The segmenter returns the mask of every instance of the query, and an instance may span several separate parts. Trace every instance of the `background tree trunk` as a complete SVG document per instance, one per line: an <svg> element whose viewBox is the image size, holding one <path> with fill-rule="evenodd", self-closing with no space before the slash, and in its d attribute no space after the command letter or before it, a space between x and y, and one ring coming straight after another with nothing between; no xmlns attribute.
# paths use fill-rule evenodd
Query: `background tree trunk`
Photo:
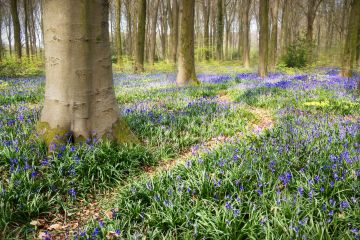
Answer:
<svg viewBox="0 0 360 240"><path fill-rule="evenodd" d="M223 37L224 27L223 8L223 1L221 0L217 0L217 8L216 27L217 31L216 38L216 54L217 60L222 60L223 58Z"/></svg>
<svg viewBox="0 0 360 240"><path fill-rule="evenodd" d="M270 37L269 56L269 69L270 71L274 71L276 63L277 51L277 41L278 33L277 35L278 29L278 12L279 0L275 0L272 2L271 11L271 33Z"/></svg>
<svg viewBox="0 0 360 240"><path fill-rule="evenodd" d="M269 24L269 0L260 0L259 5L259 23L260 27L259 36L259 77L263 77L267 76L268 72L268 46Z"/></svg>
<svg viewBox="0 0 360 240"><path fill-rule="evenodd" d="M62 136L71 131L76 142L96 135L96 138L109 137L120 142L137 141L126 125L119 117L119 111L116 100L113 86L111 62L111 55L109 41L108 10L108 3L101 0L83 1L61 0L56 1L44 1L44 33L46 61L46 78L45 99L40 121L37 127L39 132L48 145L53 141L56 135Z"/></svg>
<svg viewBox="0 0 360 240"><path fill-rule="evenodd" d="M28 8L29 3L28 0L23 0L24 14L24 26L23 30L25 38L25 42L26 56L28 57L30 56L29 39L29 30L28 32L29 24L29 6Z"/></svg>
<svg viewBox="0 0 360 240"><path fill-rule="evenodd" d="M151 21L151 29L150 44L149 59L149 63L150 65L154 65L155 58L156 52L156 31L158 15L158 10L160 1L158 0L154 0L154 4L152 9L152 13L153 15Z"/></svg>
<svg viewBox="0 0 360 240"><path fill-rule="evenodd" d="M353 0L351 4L351 9L350 16L348 22L348 27L346 39L344 48L342 64L341 76L346 77L351 77L354 64L356 56L356 50L358 42L358 33L360 21L360 1L358 0ZM359 81L358 89L360 90L360 83Z"/></svg>
<svg viewBox="0 0 360 240"><path fill-rule="evenodd" d="M115 32L116 50L117 60L117 64L119 64L119 66L122 62L122 49L121 38L122 40L121 33L121 0L116 0L115 13L115 23L116 21Z"/></svg>
<svg viewBox="0 0 360 240"><path fill-rule="evenodd" d="M171 60L175 63L177 60L178 47L179 37L179 4L178 0L172 0L172 7L170 1L171 0L168 0L168 7L170 31L171 47Z"/></svg>
<svg viewBox="0 0 360 240"><path fill-rule="evenodd" d="M180 86L188 85L189 84L196 85L200 84L196 76L195 70L194 47L194 27L195 5L195 0L183 0L181 9L180 32L180 44L178 60L178 70L176 82Z"/></svg>
<svg viewBox="0 0 360 240"><path fill-rule="evenodd" d="M245 69L250 67L250 14L251 0L244 0L244 8L245 6L244 13L244 21L243 30L244 34L243 39L243 61Z"/></svg>
<svg viewBox="0 0 360 240"><path fill-rule="evenodd" d="M144 61L145 41L145 35L146 15L146 0L138 0L138 4L137 15L138 22L136 38L136 50L135 57L134 72L143 72L144 70Z"/></svg>
<svg viewBox="0 0 360 240"><path fill-rule="evenodd" d="M15 53L17 58L21 58L22 54L21 39L20 31L21 32L20 24L18 15L18 11L17 7L18 5L18 1L16 0L12 0L10 1L11 9L11 13L13 25L14 39L14 47Z"/></svg>
<svg viewBox="0 0 360 240"><path fill-rule="evenodd" d="M290 19L289 18L290 4L289 0L284 0L283 2L282 11L281 26L280 45L280 55L283 56L284 56L287 50L289 43L288 38L289 40L289 34L290 32L289 27L289 23Z"/></svg>
<svg viewBox="0 0 360 240"><path fill-rule="evenodd" d="M205 60L210 60L210 48L209 29L210 12L211 6L211 0L203 0L202 3L203 12L203 16L204 20L203 19L204 29L204 40L205 56Z"/></svg>
<svg viewBox="0 0 360 240"><path fill-rule="evenodd" d="M0 62L2 61L3 55L3 49L2 34L3 16L2 12L2 10L3 12L2 7L0 7Z"/></svg>

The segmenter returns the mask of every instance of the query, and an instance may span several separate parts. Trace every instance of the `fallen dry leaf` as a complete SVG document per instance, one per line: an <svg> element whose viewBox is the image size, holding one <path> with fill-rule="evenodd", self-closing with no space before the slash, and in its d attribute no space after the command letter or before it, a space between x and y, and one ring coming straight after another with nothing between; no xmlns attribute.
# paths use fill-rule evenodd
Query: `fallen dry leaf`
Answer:
<svg viewBox="0 0 360 240"><path fill-rule="evenodd" d="M50 225L48 229L51 230L60 230L64 227L60 224L53 224L51 225Z"/></svg>

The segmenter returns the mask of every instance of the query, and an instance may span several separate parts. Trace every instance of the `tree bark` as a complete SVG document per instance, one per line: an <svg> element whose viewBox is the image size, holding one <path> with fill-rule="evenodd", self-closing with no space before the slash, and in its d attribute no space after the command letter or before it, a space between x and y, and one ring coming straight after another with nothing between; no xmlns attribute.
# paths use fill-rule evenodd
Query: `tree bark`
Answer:
<svg viewBox="0 0 360 240"><path fill-rule="evenodd" d="M11 0L10 3L11 9L11 13L13 25L14 39L14 48L16 56L16 57L20 59L22 56L21 42L21 38L20 31L21 31L19 19L18 14L18 10L17 8L18 4L18 0Z"/></svg>
<svg viewBox="0 0 360 240"><path fill-rule="evenodd" d="M145 35L146 15L146 0L138 0L137 18L138 20L137 30L136 39L136 50L135 57L134 72L143 72L144 70L144 60L145 40Z"/></svg>
<svg viewBox="0 0 360 240"><path fill-rule="evenodd" d="M290 19L289 18L290 4L289 0L285 0L283 1L282 14L281 25L280 48L280 55L283 56L284 56L287 50L289 43L288 38L289 40L290 28L289 30L290 22L289 24Z"/></svg>
<svg viewBox="0 0 360 240"><path fill-rule="evenodd" d="M204 28L204 38L205 56L205 60L210 60L210 48L209 29L210 14L211 4L211 0L203 0L202 2L203 14L204 22L203 20Z"/></svg>
<svg viewBox="0 0 360 240"><path fill-rule="evenodd" d="M117 60L117 64L120 65L121 65L122 61L122 48L121 26L121 0L116 0L115 12L115 16L116 20L115 19L116 24L115 29L116 27L115 34L116 48Z"/></svg>
<svg viewBox="0 0 360 240"><path fill-rule="evenodd" d="M28 57L30 56L29 39L29 6L28 8L29 3L28 0L23 0L24 14L24 28L25 42L26 56Z"/></svg>
<svg viewBox="0 0 360 240"><path fill-rule="evenodd" d="M61 0L44 1L44 35L46 67L46 76L45 99L40 121L37 126L37 131L47 144L62 141L58 138L71 133L74 141L82 141L92 137L113 139L120 143L129 142L137 142L136 138L129 129L126 124L120 117L113 86L111 56L109 40L109 30L108 15L109 5L108 1L99 0L85 1Z"/></svg>
<svg viewBox="0 0 360 240"><path fill-rule="evenodd" d="M271 3L273 3L271 7L271 33L270 37L269 56L269 69L270 71L274 71L276 63L277 51L278 25L278 12L279 0L275 0Z"/></svg>
<svg viewBox="0 0 360 240"><path fill-rule="evenodd" d="M307 15L307 28L306 37L308 44L312 44L313 42L313 26L317 11L319 6L322 1L323 0L308 0L308 3L307 8L308 6Z"/></svg>
<svg viewBox="0 0 360 240"><path fill-rule="evenodd" d="M151 32L150 43L149 62L150 65L154 65L156 52L156 31L158 15L158 10L160 1L159 0L155 0L152 12L153 14L151 24Z"/></svg>
<svg viewBox="0 0 360 240"><path fill-rule="evenodd" d="M222 60L223 58L223 38L224 28L223 9L223 1L221 0L217 0L217 4L216 25L217 34L216 35L216 54L217 60Z"/></svg>
<svg viewBox="0 0 360 240"><path fill-rule="evenodd" d="M2 61L3 53L3 49L2 34L2 28L3 18L2 9L0 6L0 62Z"/></svg>
<svg viewBox="0 0 360 240"><path fill-rule="evenodd" d="M172 0L172 7L170 1L171 0L168 0L168 7L170 31L171 47L171 60L175 63L177 60L178 49L179 35L179 4L178 0Z"/></svg>
<svg viewBox="0 0 360 240"><path fill-rule="evenodd" d="M344 49L342 60L342 68L341 73L340 73L342 77L351 77L356 56L356 50L358 42L358 35L360 20L360 1L358 0L353 0L351 4L351 9L350 16L348 21L347 34ZM360 92L360 83L359 81L358 88Z"/></svg>
<svg viewBox="0 0 360 240"><path fill-rule="evenodd" d="M259 77L263 77L267 76L268 72L268 46L269 24L269 0L260 0L259 5L259 23L260 27L259 38Z"/></svg>
<svg viewBox="0 0 360 240"><path fill-rule="evenodd" d="M195 70L194 47L194 26L195 4L195 0L183 0L181 11L180 30L180 45L178 57L178 70L177 77L176 81L179 86L192 85L199 85L200 83L196 76Z"/></svg>
<svg viewBox="0 0 360 240"><path fill-rule="evenodd" d="M244 15L244 21L243 30L244 34L243 39L243 59L244 67L246 68L250 68L250 15L251 0L244 0L245 4Z"/></svg>

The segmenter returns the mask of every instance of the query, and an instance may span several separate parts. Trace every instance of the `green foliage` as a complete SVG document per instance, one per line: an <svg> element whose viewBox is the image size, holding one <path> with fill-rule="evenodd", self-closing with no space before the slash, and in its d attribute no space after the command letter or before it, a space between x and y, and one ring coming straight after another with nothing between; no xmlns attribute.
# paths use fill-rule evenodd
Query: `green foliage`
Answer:
<svg viewBox="0 0 360 240"><path fill-rule="evenodd" d="M12 77L31 76L35 76L43 74L43 62L42 58L35 56L34 56L30 58L25 58L25 57L19 60L13 57L8 57L3 59L0 63L0 77Z"/></svg>
<svg viewBox="0 0 360 240"><path fill-rule="evenodd" d="M303 68L307 66L310 62L311 53L314 46L310 44L304 38L300 38L288 47L285 54L282 58L283 65L287 67L294 68Z"/></svg>

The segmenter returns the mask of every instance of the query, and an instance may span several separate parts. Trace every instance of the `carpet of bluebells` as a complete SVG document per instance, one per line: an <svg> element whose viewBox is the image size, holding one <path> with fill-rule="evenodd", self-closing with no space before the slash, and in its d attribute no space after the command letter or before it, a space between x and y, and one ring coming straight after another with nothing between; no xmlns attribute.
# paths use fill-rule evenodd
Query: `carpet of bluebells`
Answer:
<svg viewBox="0 0 360 240"><path fill-rule="evenodd" d="M165 73L137 75L129 74L114 74L116 96L125 120L142 142L142 146L119 146L110 142L91 139L79 144L54 145L51 154L47 153L47 148L32 131L40 115L44 89L44 78L1 79L0 84L0 227L0 236L30 238L37 235L37 228L29 223L34 219L45 218L72 208L81 200L116 187L116 196L110 201L103 200L104 210L112 210L112 216L106 215L79 227L70 236L76 239L258 239L360 239L360 104L356 87L360 77L340 78L336 68L317 68L313 72L294 75L273 73L263 80L253 73L228 72L221 74L199 74L200 87L177 88L175 84L175 74ZM178 157L192 147L194 153L186 161L166 171L157 172L151 178L143 176L144 166L156 166L159 162ZM254 113L253 109L261 109L274 113L274 126L261 132L252 132L250 125L261 121L262 116ZM204 143L222 135L226 140L209 150ZM57 232L46 232L44 238L51 239ZM221 96L226 96L226 101L221 100Z"/></svg>

